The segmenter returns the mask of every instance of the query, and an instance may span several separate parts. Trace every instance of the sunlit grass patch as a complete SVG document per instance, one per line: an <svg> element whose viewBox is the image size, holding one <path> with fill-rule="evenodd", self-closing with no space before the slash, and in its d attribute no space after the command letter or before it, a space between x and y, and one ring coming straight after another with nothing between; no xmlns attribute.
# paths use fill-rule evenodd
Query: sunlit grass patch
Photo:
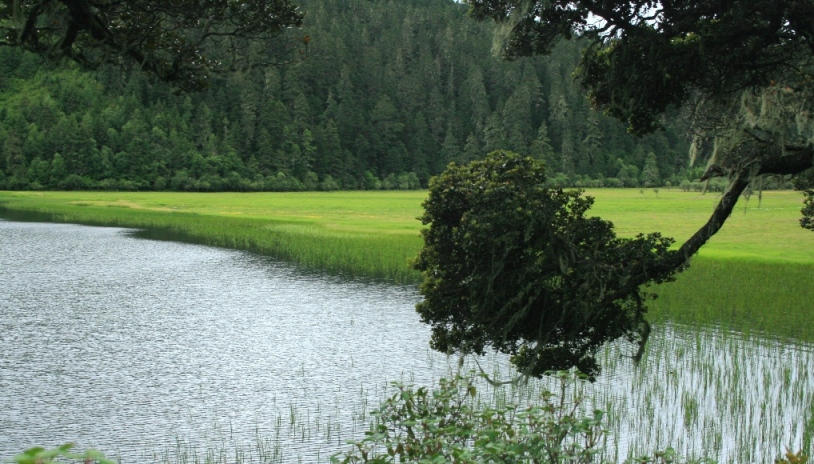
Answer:
<svg viewBox="0 0 814 464"><path fill-rule="evenodd" d="M408 262L420 249L419 224L415 218L420 211L421 196L413 192L406 195L400 192L379 192L375 195L316 193L288 194L198 194L170 193L27 192L0 194L0 202L13 211L32 211L46 214L49 220L88 224L152 229L145 236L191 241L216 246L248 250L290 261L310 268L357 277L368 277L403 283L418 281L418 275L409 269Z"/></svg>

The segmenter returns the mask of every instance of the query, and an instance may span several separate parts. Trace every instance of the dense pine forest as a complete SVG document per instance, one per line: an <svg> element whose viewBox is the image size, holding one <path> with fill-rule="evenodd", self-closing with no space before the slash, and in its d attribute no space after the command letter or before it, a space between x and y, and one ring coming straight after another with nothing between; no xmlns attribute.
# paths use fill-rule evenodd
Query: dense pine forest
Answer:
<svg viewBox="0 0 814 464"><path fill-rule="evenodd" d="M499 148L546 160L549 182L556 186L599 187L679 185L699 176L686 170L687 143L681 130L671 128L643 138L633 138L620 123L591 110L579 86L570 75L581 53L578 43L564 43L551 56L508 62L493 54L494 26L468 19L466 7L449 0L301 0L306 17L304 28L290 33L310 38L306 55L274 67L221 76L202 93L178 95L164 84L148 80L141 72L116 67L82 72L67 64L55 69L37 57L14 49L0 49L0 189L101 189L112 190L251 191L421 188L450 162L465 163Z"/></svg>

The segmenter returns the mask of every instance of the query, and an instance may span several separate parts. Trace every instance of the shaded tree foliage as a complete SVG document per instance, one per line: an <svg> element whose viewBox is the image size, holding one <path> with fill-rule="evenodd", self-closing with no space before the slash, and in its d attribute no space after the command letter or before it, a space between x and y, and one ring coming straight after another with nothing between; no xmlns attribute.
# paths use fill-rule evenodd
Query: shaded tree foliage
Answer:
<svg viewBox="0 0 814 464"><path fill-rule="evenodd" d="M707 1L628 1L468 0L475 19L495 19L505 30L504 56L511 58L551 53L560 39L584 38L589 41L576 72L593 106L628 124L631 133L642 135L664 127L663 116L672 109L683 108L695 137L693 156L707 152L708 164L704 179L723 175L730 182L711 220L688 242L687 259L722 226L738 197L757 175L797 175L812 167L814 160L814 128L812 94L814 90L814 3L809 0Z"/></svg>
<svg viewBox="0 0 814 464"><path fill-rule="evenodd" d="M551 53L558 40L584 36L593 42L582 57L578 74L596 106L627 122L635 133L647 133L661 126L660 116L671 106L681 106L696 90L715 98L726 98L745 89L765 86L798 66L801 61L809 61L814 47L814 5L809 1L788 0L728 1L673 1L655 2L648 0L619 1L519 0L469 0L475 19L491 18L505 25L509 32L504 48L505 57L512 58Z"/></svg>
<svg viewBox="0 0 814 464"><path fill-rule="evenodd" d="M463 167L453 166L431 183L423 219L425 245L414 266L426 277L420 289L425 298L416 309L433 329L432 347L442 351L481 354L487 346L509 354L521 373L539 375L548 370L575 367L593 375L599 370L593 355L601 344L622 337L644 343L648 332L640 285L668 281L724 225L739 197L755 177L768 174L797 175L812 167L814 159L813 55L814 49L814 4L810 1L666 1L468 0L474 18L497 20L506 58L553 54L560 39L582 38L589 42L575 71L593 107L626 123L630 132L641 136L663 128L666 113L683 108L695 137L692 156L712 147L703 179L723 175L730 181L708 221L676 251L667 250L672 241L655 234L625 240L616 238L610 222L584 216L593 201L574 193L546 189L543 168L514 155L493 152L486 160ZM554 72L550 92L552 134L560 144L562 171L567 173L579 164L572 141L582 139L589 157L600 142L593 120L585 137L574 137L563 85L559 85ZM642 165L647 185L659 182L658 157L652 152L639 165L618 159L619 174L636 178ZM813 193L809 194L803 226L812 227Z"/></svg>
<svg viewBox="0 0 814 464"><path fill-rule="evenodd" d="M583 43L562 43L547 61L540 57L510 63L492 54L493 24L472 22L461 3L441 0L341 0L291 0L302 6L303 26L295 34L311 36L308 59L225 74L211 73L208 91L176 95L175 88L160 82L152 82L136 67L103 66L94 72L77 72L76 66L44 67L40 56L22 52L20 47L0 47L0 148L8 140L15 157L0 156L0 188L29 189L60 189L66 176L77 175L85 180L69 184L101 189L260 190L296 190L316 188L330 175L332 181L323 185L346 189L414 185L406 179L412 171L424 187L430 177L442 171L448 162L479 159L490 150L510 149L547 160L551 179L562 185L598 186L615 184L618 157L642 172L644 157L632 159L633 153L657 153L661 176L677 185L690 175L683 167L688 144L674 129L668 129L666 138L653 135L632 141L622 124L598 113L591 121L587 99L565 70L579 58ZM49 164L59 151L64 164L63 177L47 177L29 169L36 158ZM104 169L82 169L95 155L82 159L77 146L95 149ZM204 50L211 59L223 55L215 44ZM75 128L68 151L62 148L68 128ZM589 154L579 146L582 140L591 140ZM637 187L641 180L633 175L627 183ZM556 175L565 166L568 174ZM383 182L392 175L395 182Z"/></svg>
<svg viewBox="0 0 814 464"><path fill-rule="evenodd" d="M102 64L120 64L127 61L164 80L185 89L198 89L205 85L211 72L242 69L265 64L274 58L272 54L279 52L280 45L271 41L289 27L302 25L302 13L288 0L261 1L215 0L2 0L0 4L0 45L20 47L50 59L68 58L86 67L95 68Z"/></svg>
<svg viewBox="0 0 814 464"><path fill-rule="evenodd" d="M578 192L547 188L543 163L505 151L496 151L482 160L463 166L452 165L432 181L421 222L429 227L421 232L426 243L413 265L425 277L420 289L425 299L416 306L423 321L432 325L432 347L440 351L483 354L488 347L508 354L521 373L538 376L548 371L576 368L593 376L600 371L593 354L605 343L622 337L643 344L649 334L641 285L668 281L679 267L663 264L674 261L677 252L668 250L673 241L656 233L629 239L617 238L611 222L586 215L594 200Z"/></svg>

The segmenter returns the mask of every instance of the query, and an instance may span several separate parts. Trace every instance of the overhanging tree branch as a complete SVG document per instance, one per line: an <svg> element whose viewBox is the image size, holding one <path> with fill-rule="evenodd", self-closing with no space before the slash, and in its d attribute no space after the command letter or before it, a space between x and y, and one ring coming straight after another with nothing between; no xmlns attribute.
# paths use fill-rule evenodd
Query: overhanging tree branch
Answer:
<svg viewBox="0 0 814 464"><path fill-rule="evenodd" d="M135 63L145 71L184 90L195 90L205 86L211 73L262 66L286 60L274 59L273 53L290 53L292 41L270 44L290 28L302 25L302 14L290 0L135 0L126 2L107 0L44 0L25 2L18 0L0 0L0 24L6 35L0 38L0 44L18 46L53 60L68 58L87 68L94 68L103 64ZM222 59L228 52L236 52L237 62Z"/></svg>

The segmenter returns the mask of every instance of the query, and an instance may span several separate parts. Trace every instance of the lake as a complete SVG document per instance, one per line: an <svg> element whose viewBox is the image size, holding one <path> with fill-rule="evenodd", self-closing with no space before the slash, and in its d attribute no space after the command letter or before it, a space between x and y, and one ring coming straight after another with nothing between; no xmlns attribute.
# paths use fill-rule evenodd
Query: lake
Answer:
<svg viewBox="0 0 814 464"><path fill-rule="evenodd" d="M429 328L420 323L413 307L420 297L415 289L316 274L250 253L173 242L142 239L128 229L0 220L0 460L35 445L53 446L68 442L99 449L123 462L182 461L181 456L217 454L234 459L236 448L247 461L265 456L275 462L321 462L345 447L344 441L362 436L370 410L387 394L389 381L403 380L429 386L458 362L428 349ZM603 355L605 370L596 383L585 387L594 404L611 415L608 452L621 461L625 456L672 445L683 455L718 457L721 462L769 462L787 447L810 449L814 384L812 345L736 333L717 327L687 327L669 323L656 325L640 367L627 357L634 349L621 343L607 347ZM550 384L543 380L522 391L505 390L492 395L527 399L535 390ZM480 363L510 375L499 356Z"/></svg>

